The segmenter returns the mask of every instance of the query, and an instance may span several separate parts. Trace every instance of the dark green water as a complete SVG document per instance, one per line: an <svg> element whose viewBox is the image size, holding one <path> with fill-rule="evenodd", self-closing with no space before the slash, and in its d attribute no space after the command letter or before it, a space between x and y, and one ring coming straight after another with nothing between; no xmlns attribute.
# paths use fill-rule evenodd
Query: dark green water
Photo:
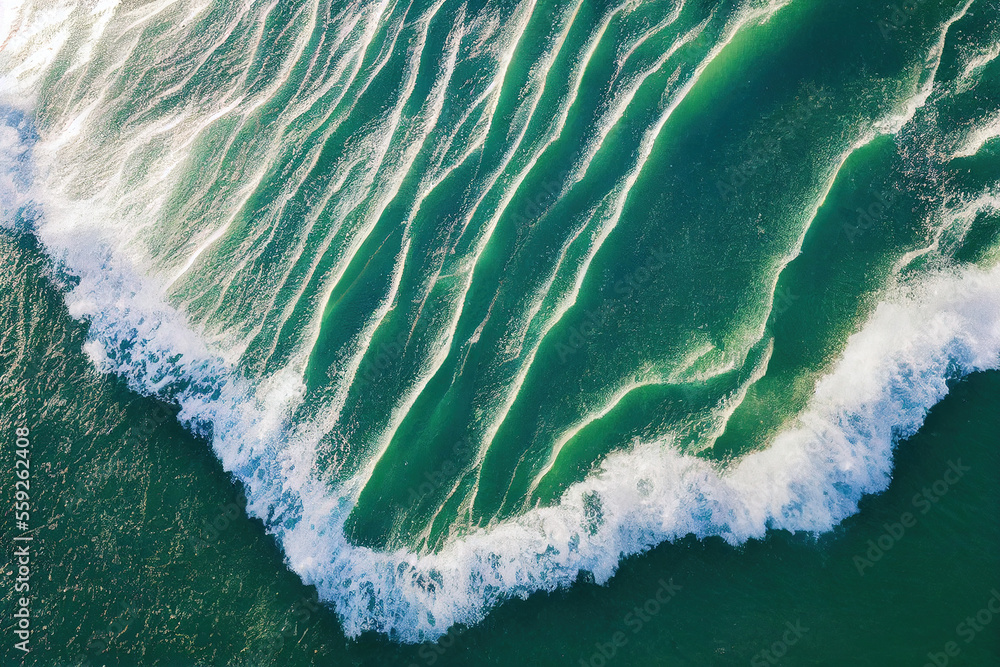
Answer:
<svg viewBox="0 0 1000 667"><path fill-rule="evenodd" d="M0 358L4 488L13 503L16 428L31 430L31 519L27 533L6 513L4 544L31 535L31 653L15 649L15 559L4 565L4 664L69 665L767 665L1000 665L1000 568L998 430L1000 395L1000 7L992 0L889 2L452 2L83 4L59 1L4 5L0 54Z"/></svg>

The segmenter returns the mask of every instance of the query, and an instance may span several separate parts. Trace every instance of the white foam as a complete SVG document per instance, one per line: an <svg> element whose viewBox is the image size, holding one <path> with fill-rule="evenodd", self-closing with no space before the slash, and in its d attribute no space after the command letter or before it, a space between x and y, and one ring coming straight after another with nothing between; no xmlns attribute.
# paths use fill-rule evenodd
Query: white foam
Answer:
<svg viewBox="0 0 1000 667"><path fill-rule="evenodd" d="M15 111L0 107L0 122L0 136L0 228L12 229L16 227L20 216L25 213L25 208L29 205L32 176L30 159L31 155L31 140L33 131L27 119Z"/></svg>
<svg viewBox="0 0 1000 667"><path fill-rule="evenodd" d="M941 27L938 39L925 58L915 93L907 100L902 110L895 114L891 114L875 124L875 130L881 134L895 135L914 118L918 110L924 107L934 92L935 81L941 62L948 33L952 25L965 16L974 0L966 0L964 6L956 11Z"/></svg>
<svg viewBox="0 0 1000 667"><path fill-rule="evenodd" d="M959 144L952 154L954 158L975 156L987 143L1000 137L1000 113L997 113L980 124L974 124L961 140Z"/></svg>

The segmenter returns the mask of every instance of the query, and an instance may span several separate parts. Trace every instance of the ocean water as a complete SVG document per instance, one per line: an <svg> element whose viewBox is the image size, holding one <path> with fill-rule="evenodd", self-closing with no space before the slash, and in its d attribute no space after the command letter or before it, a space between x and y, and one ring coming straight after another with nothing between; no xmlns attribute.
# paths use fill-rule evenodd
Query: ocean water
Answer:
<svg viewBox="0 0 1000 667"><path fill-rule="evenodd" d="M12 501L15 429L31 430L32 518L28 533L5 514L4 547L32 535L31 652L15 649L16 619L4 613L4 664L49 665L987 665L999 665L1000 508L1000 8L994 0L808 1L301 2L0 0L0 347L2 455ZM16 606L14 559L3 568L5 610Z"/></svg>

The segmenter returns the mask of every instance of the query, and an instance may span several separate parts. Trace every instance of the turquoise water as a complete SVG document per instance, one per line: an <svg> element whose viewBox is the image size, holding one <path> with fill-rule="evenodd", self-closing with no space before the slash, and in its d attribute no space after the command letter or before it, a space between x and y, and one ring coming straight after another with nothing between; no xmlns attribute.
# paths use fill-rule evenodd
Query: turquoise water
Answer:
<svg viewBox="0 0 1000 667"><path fill-rule="evenodd" d="M31 426L36 551L32 664L876 664L997 664L1000 626L964 618L988 607L997 579L996 383L1000 357L1000 279L997 256L1000 13L992 2L829 3L795 2L304 3L12 4L4 7L0 79L3 229L3 432Z"/></svg>

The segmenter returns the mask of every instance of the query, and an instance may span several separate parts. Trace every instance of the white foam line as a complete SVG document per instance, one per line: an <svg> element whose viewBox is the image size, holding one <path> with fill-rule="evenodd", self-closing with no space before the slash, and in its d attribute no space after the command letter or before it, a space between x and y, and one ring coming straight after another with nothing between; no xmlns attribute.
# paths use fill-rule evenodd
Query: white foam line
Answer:
<svg viewBox="0 0 1000 667"><path fill-rule="evenodd" d="M616 224L622 208L618 208L608 224L600 225L601 230L597 239L591 246L579 269L571 292L560 299L553 313L542 326L540 332L519 371L504 393L505 397L484 433L481 449L477 457L477 465L482 463L497 433L506 419L536 357L537 352L548 333L552 330L575 303L591 261ZM579 181L612 128L621 118L636 92L649 75L658 70L676 50L690 39L691 32L680 40L650 68L634 80L625 96L610 114L611 120L604 123L596 147L581 160L582 166L574 165L575 179ZM520 337L522 341L542 307L571 246L589 225L584 223L564 244L560 256L547 281L538 291L538 295L528 314ZM629 180L632 175L637 175L645 161L641 155L640 160L627 174L624 187L616 186L609 200L622 203L635 179ZM694 30L705 28L704 23Z"/></svg>
<svg viewBox="0 0 1000 667"><path fill-rule="evenodd" d="M444 328L445 332L432 347L432 352L428 356L428 360L418 372L416 377L405 394L398 409L393 411L388 424L378 439L374 456L368 459L359 475L359 479L368 479L387 450L396 432L426 386L446 360L450 352L461 310L456 308L450 325ZM436 110L433 121L427 125L431 128L438 117L444 100L443 94L455 65L458 44L456 40L454 53L449 57L448 75L443 81L439 103L435 104ZM416 215L416 206L407 221L407 230ZM431 278L427 283L432 284L435 280ZM425 301L429 293L425 297Z"/></svg>
<svg viewBox="0 0 1000 667"><path fill-rule="evenodd" d="M292 253L299 258L303 253L309 236L316 223L326 210L328 203L340 191L334 188L327 188L319 203L312 208L303 230L298 237L298 244ZM338 127L347 114L342 114L327 130L321 140L315 143L312 153L297 170L298 178L293 177L292 182L299 182L298 188L318 161L327 140ZM400 22L384 57L370 76L356 98L360 97L389 60L392 54L394 45L400 33L402 26ZM335 177L342 185L351 173L352 166L363 159L371 159L366 155L358 152L353 161L348 159L346 168L341 169L340 175ZM338 202L338 210L348 212L358 205L360 195L356 195L354 199L344 199ZM263 247L255 254L241 258L236 270L230 274L235 275L247 264L263 252ZM295 298L285 308L282 320L290 316L289 307L300 298L308 283L303 282ZM259 334L265 324L263 320L251 330L246 339L251 340ZM328 234L328 239L333 238L337 233L346 213L342 216L333 218L338 222ZM211 310L219 310L226 295L224 289ZM286 280L293 268L290 263L283 274L282 280ZM269 230L268 243L273 237L274 229L272 226ZM274 290L268 305L272 305L277 295ZM367 186L360 187L362 196L367 190ZM272 352L277 341L272 339L271 346ZM311 265L315 269L315 263L322 258L318 257ZM371 147L361 146L360 148L371 151ZM291 196L290 185L287 197ZM252 194L247 193L247 202ZM356 69L351 80L358 73ZM274 161L273 157L266 162ZM334 108L331 113L336 113Z"/></svg>
<svg viewBox="0 0 1000 667"><path fill-rule="evenodd" d="M512 186L508 188L501 203L497 208L488 226L490 228L485 238L481 239L472 259L466 262L466 270L467 278L460 297L456 301L459 305L452 323L448 330L448 348L452 345L461 314L466 295L472 283L473 269L479 257L485 249L492 232L520 184L530 171L545 148L553 142L564 124L569 110L579 91L579 84L587 63L611 20L625 5L618 7L609 14L589 43L588 54L577 65L577 84L572 95L562 104L563 112L556 128L550 131L548 138L541 149L537 150L528 164L516 177ZM493 175L476 204L466 219L466 225L492 186L508 164L522 141L535 109L544 92L549 67L546 67L546 75L541 88L533 99L531 112L523 125L518 139L508 151L503 164ZM565 29L547 58L548 66L553 62L566 38L579 8L578 4L573 9L569 20L565 22ZM446 360L447 355L439 357L441 364ZM479 458L485 455L484 449Z"/></svg>
<svg viewBox="0 0 1000 667"><path fill-rule="evenodd" d="M194 141L202 131L208 127L216 120L228 114L241 102L239 100L213 113L207 118L196 123L193 131L188 133L187 137L175 144L173 149L175 153L180 153ZM144 130L136 138L137 142L147 141L154 136L161 133L174 132L176 127L186 118L180 115L176 116ZM100 98L82 111L74 123L78 124L82 122L100 100ZM65 142L74 137L72 126L60 134L56 142L52 146L61 141ZM179 158L169 163L166 170L159 175L159 180L164 180L172 169L182 162ZM284 80L277 80L271 86L272 91L281 85ZM299 52L305 48L300 39ZM112 179L121 178L121 169L117 176ZM234 26L231 26L227 35L231 33ZM193 257L187 265L193 264ZM222 234L215 233L214 238ZM200 253L200 248L195 257Z"/></svg>
<svg viewBox="0 0 1000 667"><path fill-rule="evenodd" d="M360 239L356 236L351 246L343 255L345 259L340 262L338 267L335 271L333 277L329 282L323 296L324 301L328 298L345 272L351 258L370 233L373 228L378 216L374 216L365 228L360 233ZM299 356L304 356L315 344L319 334L319 327L318 322L314 322L311 335L304 337L305 342L302 347L303 351ZM327 238L326 245L321 250L321 254L325 249L332 241L334 234L330 233ZM396 183L392 193L394 195L401 183L401 177ZM382 211L391 199L382 198ZM520 29L523 33L523 28L526 23L526 19L520 25ZM416 156L416 153L411 153L410 164ZM301 297L300 293L293 301L297 301ZM330 197L334 194L331 192L326 196ZM408 92L403 98L409 97ZM306 283L303 282L303 291ZM425 24L425 35L427 26ZM438 116L441 109L438 109ZM417 70L413 69L414 74Z"/></svg>
<svg viewBox="0 0 1000 667"><path fill-rule="evenodd" d="M648 29L620 55L617 61L617 70L619 73L624 66L634 53L638 49L649 39L674 23L679 17L684 6L683 0L679 0L674 7L665 17L661 22Z"/></svg>
<svg viewBox="0 0 1000 667"><path fill-rule="evenodd" d="M546 78L542 77L541 85L527 103L530 107L527 116L520 125L516 139L511 144L498 167L487 177L478 197L465 218L461 229L452 245L457 245L479 208L509 164L524 138L532 116L545 90ZM490 105L484 114L490 119L484 131L489 133L493 126L493 119L505 85L509 66L535 9L536 0L532 0L520 6L525 7L521 21L511 30L517 35L509 41L509 47L502 55L494 81L499 81L495 96L491 98ZM548 53L548 65L550 66L562 45L582 0L578 0L578 4L572 9L564 32L553 47ZM478 259L478 254L466 263L465 270L470 271ZM512 193L500 204L500 208L506 205ZM491 224L495 225L498 216L494 216ZM465 295L461 297L464 302Z"/></svg>
<svg viewBox="0 0 1000 667"><path fill-rule="evenodd" d="M283 187L284 193L272 205L274 219L279 219L285 207L298 189L311 168L315 165L322 150L321 142L314 149L311 159L307 159L296 171L296 175L289 179ZM234 213L211 238L212 242L218 239L229 227L262 181L270 166L280 153L286 151L287 147L275 143L275 147L262 163L264 167L258 172L259 176L254 181L254 188L247 188L243 203L234 208ZM241 258L239 266L232 273L239 273L246 265L260 257L273 239L277 225L270 225L267 230L268 238L262 243L257 243L261 234L250 241L261 246L257 252L248 254ZM209 243L200 247L179 273L175 274L170 283L174 282L190 269L198 255L211 244ZM287 127L287 122L282 130L273 133L276 138L285 134ZM262 105L272 94L262 95L258 106ZM224 290L215 307L218 308L225 296ZM346 179L350 169L346 169L341 179ZM275 126L282 126L280 115ZM247 116L255 110L256 106L246 113ZM221 162L216 169L222 169ZM272 87L272 91L276 92L277 88ZM235 132L230 140L235 139Z"/></svg>
<svg viewBox="0 0 1000 667"><path fill-rule="evenodd" d="M260 161L261 166L256 175L245 187L237 205L233 207L234 213L210 236L208 241L201 245L180 272L176 273L170 280L171 285L186 274L200 254L222 237L235 220L236 216L243 210L269 170L270 166L280 153L289 150L287 146L275 144L274 148ZM283 206L302 185L306 177L317 163L326 140L341 124L335 121L321 139L315 143L311 152L284 186L286 192L278 202ZM378 20L382 15L385 5L383 1L375 20L371 22L359 47L345 57L348 61L355 54L355 66L337 99L331 105L331 113L335 111L360 70L361 64L378 26ZM325 205L315 207L316 212L312 214L301 237L298 253L300 255L305 239ZM375 70L369 80L378 74L388 59L388 54ZM261 101L245 113L246 118L259 106L263 104L267 97L262 97ZM389 54L398 36L398 30L390 42ZM216 303L215 310L220 307L222 296ZM323 124L330 116L328 116L317 122ZM326 200L333 196L334 187L330 192ZM240 258L244 265L249 258ZM307 131L303 136L307 136L312 133ZM346 171L342 178L348 177ZM294 117L285 124L294 121Z"/></svg>
<svg viewBox="0 0 1000 667"><path fill-rule="evenodd" d="M298 294L285 308L284 315L281 321L285 322L291 313L291 309L301 296L308 284L309 279L315 270L317 264L322 258L323 254L334 236L336 231L336 228L327 238L326 242L317 254L310 270L309 274L303 282ZM324 196L323 202L320 206L314 207L315 213L311 216L311 220L307 227L306 233L300 235L300 239L299 243L300 253L307 236L310 229L322 212L325 207L325 202L336 194L336 188L330 188ZM383 134L384 138L381 144L381 156L375 160L376 166L380 164L389 146L389 142L395 130L391 130ZM304 366L308 355L308 345L303 348L296 357L297 359L293 365L298 366ZM348 211L361 203L359 198L355 197L355 199L341 201L341 208ZM319 332L319 319L323 313L321 308L314 319L313 336L318 336ZM260 332L265 323L262 319L260 323L256 326L246 340L250 340ZM363 242L373 227L373 222L368 225L367 230L362 232L363 238L356 241L358 245ZM325 302L334 288L335 284L330 284L324 291L325 296L321 300ZM388 55L391 55L391 48L386 57L369 79L368 84L374 77L388 59ZM396 125L398 125L399 114L404 102L399 102L395 113ZM260 255L260 251L254 255L243 259L241 264L245 265L255 257ZM350 172L349 168L344 171L340 178L341 182L345 182ZM338 275L338 279L346 268L347 261L342 261ZM427 25L432 17L433 12L431 16L425 17L424 28L424 36L426 36L426 31ZM273 306L274 299L276 298L276 290L274 290L270 298L269 306ZM362 160L362 156L358 156L351 164L358 164ZM271 348L272 352L277 343L277 339L271 340ZM367 186L360 189L362 190L359 196L363 195L368 191ZM274 229L272 226L268 244L273 237ZM217 309L225 295L219 297L219 301L216 305ZM411 76L416 74L416 69L411 66ZM389 200L384 198L382 203L383 209ZM318 159L318 149L314 158ZM290 267L285 273L286 277L291 268ZM413 84L412 76L409 84ZM398 36L398 31L392 41ZM370 172L369 177L373 177ZM264 312L268 311L265 307Z"/></svg>
<svg viewBox="0 0 1000 667"><path fill-rule="evenodd" d="M91 9L91 14L98 17L91 27L90 34L85 41L78 49L78 59L67 69L67 73L77 70L81 65L90 61L94 48L102 36L113 16L115 10L119 4L119 0L99 0Z"/></svg>
<svg viewBox="0 0 1000 667"><path fill-rule="evenodd" d="M225 44L240 25L242 17L237 17L229 27L204 53L184 77L170 87L162 91L148 103L146 110L150 110L163 101L173 96L187 86L220 47ZM237 95L237 104L243 96L239 91L244 85L251 72L251 66L263 40L268 18L278 3L274 2L266 8L262 15L254 22L256 29L250 45L244 50L241 74L231 82L228 96ZM292 52L285 60L289 64L279 76L275 77L269 88L271 93L280 89L290 76L295 64L301 56L308 42L311 29L301 31ZM299 15L307 9L307 5L303 5L297 11L295 15L282 29L275 41L279 40L284 33L296 23ZM310 21L313 30L316 25L318 6L318 0L313 1Z"/></svg>
<svg viewBox="0 0 1000 667"><path fill-rule="evenodd" d="M345 376L351 378L337 389L337 396L332 403L337 407L329 412L327 419L328 429L333 431L351 387L357 379L357 372L374 336L396 299L410 245L409 230L415 213L409 216L405 225L403 250L394 269L394 277L389 294L386 298L384 310L376 314L359 336L354 352L348 359ZM446 46L447 55L441 75L436 80L429 97L430 114L425 117L422 134L423 139L410 149L414 157L421 149L423 144L440 115L444 100L444 94L454 73L461 36L459 27L463 18L460 11L453 30L449 37ZM367 480L388 444L387 440L376 446L378 452L365 468L365 474L361 477ZM327 303L333 290L332 285L322 304ZM313 349L316 341L305 347L306 352ZM411 159L407 164L408 168L413 164ZM321 312L325 311L325 306L317 310ZM378 219L380 212L373 218Z"/></svg>
<svg viewBox="0 0 1000 667"><path fill-rule="evenodd" d="M590 411L573 424L563 430L553 444L547 461L541 468L530 485L524 499L525 504L530 502L543 478L551 471L565 445L577 435L586 427L608 415L628 394L637 389L658 383L650 380L626 382L623 386L611 393L600 407ZM507 495L506 493L502 504L506 503Z"/></svg>
<svg viewBox="0 0 1000 667"><path fill-rule="evenodd" d="M876 130L884 134L896 135L899 130L913 119L917 111L925 105L934 91L934 85L937 73L940 66L948 33L952 25L966 15L969 7L974 0L966 0L965 5L957 11L944 23L938 40L931 49L926 58L922 78L917 91L908 101L902 112L888 117L876 125Z"/></svg>
<svg viewBox="0 0 1000 667"><path fill-rule="evenodd" d="M767 12L752 13L734 21L723 41L715 46L699 65L687 83L664 111L654 125L646 130L640 145L639 158L624 178L624 183L613 198L614 210L608 223L602 226L599 236L581 265L572 292L562 299L554 315L546 324L540 337L511 385L515 390L508 393L504 408L487 432L489 438L484 440L477 458L477 479L483 474L482 464L495 436L508 416L517 394L531 368L544 337L575 303L587 271L593 258L607 237L616 226L626 203L628 195L646 163L656 139L671 115L698 81L702 72L733 38L739 29L762 16L769 19L783 4ZM683 44L689 38L685 36L678 44ZM473 500L478 491L477 482Z"/></svg>
<svg viewBox="0 0 1000 667"><path fill-rule="evenodd" d="M626 5L619 5L607 16L597 31L589 40L587 54L576 65L576 85L572 93L561 103L562 111L554 128L550 130L544 144L535 151L531 159L515 178L511 186L506 189L504 196L487 226L487 230L484 236L479 242L472 258L466 261L465 273L468 277L458 300L459 308L452 327L452 342L454 331L458 324L465 298L472 283L474 268L486 246L498 222L520 185L537 162L538 158L548 146L552 144L561 132L567 118L569 109L577 97L582 77L590 58L600 41L601 37L613 18ZM531 111L523 125L517 140L509 150L503 163L498 170L494 172L466 219L466 223L459 237L496 181L506 168L522 141L539 102L543 96L551 66L560 51L571 28L581 5L578 2L568 14L568 18L564 22L564 29L546 58L545 72L540 89L533 99ZM485 320L477 330L477 335L485 324Z"/></svg>
<svg viewBox="0 0 1000 667"><path fill-rule="evenodd" d="M284 75L276 78L264 92L258 96L258 100L244 115L244 119L278 91L287 81L291 71L303 53L311 30L307 29L301 33L291 56L286 59L288 65ZM181 153L195 141L202 132L221 118L228 115L242 105L244 100L240 98L218 110L196 123L192 131L188 132L187 136L173 147L173 153ZM208 237L208 242L201 244L188 259L179 271L174 274L165 285L166 290L191 267L202 252L224 234L231 224L232 217ZM157 134L169 132L172 127L181 121L182 116L176 116L174 120L140 134L139 139L149 140ZM169 162L166 170L161 173L158 180L165 180L171 171L183 162L179 158ZM314 4L311 21L313 30L315 28L318 8ZM232 133L228 146L235 139L236 133ZM259 177L263 178L264 169L259 171ZM260 21L260 30L263 30L264 21ZM221 164L216 166L216 174L221 168ZM260 32L256 40L258 44L261 38ZM249 70L244 71L244 79ZM252 55L248 62L252 61Z"/></svg>
<svg viewBox="0 0 1000 667"><path fill-rule="evenodd" d="M896 261L893 267L893 273L900 273L917 258L938 252L945 233L958 229L963 239L980 213L1000 213L1000 191L988 189L974 196L960 196L957 201L950 199L943 201L937 213L938 222L933 229L933 238L929 244L906 253Z"/></svg>
<svg viewBox="0 0 1000 667"><path fill-rule="evenodd" d="M330 24L340 25L331 41L328 28L319 31L319 37L303 76L302 83L292 99L301 99L295 117L307 110L334 87L343 82L341 77L349 62L340 54L347 40L366 14L357 12L345 19L343 14L330 19ZM383 0L375 5L379 17L383 13L388 1ZM365 52L365 46L363 42L360 47L348 48L348 53ZM325 55L320 66L321 58Z"/></svg>
<svg viewBox="0 0 1000 667"><path fill-rule="evenodd" d="M376 195L375 201L360 227L351 239L319 296L318 303L326 304L350 265L352 259L374 230L383 212L398 192L433 124L433 120L422 124L420 138L403 149L394 166L385 166L390 173L388 186L376 193L374 187L375 177L382 169L394 143L394 139L401 128L403 110L416 85L420 58L425 46L430 23L445 0L439 0L422 19L418 44L412 51L408 78L387 123L365 173L355 198L347 201L341 208L345 212L341 220L362 205L372 195ZM285 307L283 322L290 316L295 304L300 300L337 235L335 230L328 234L315 254L296 294ZM300 366L305 361L318 340L321 331L323 308L319 307L311 321L298 353ZM434 102L433 118L440 114L443 96L439 94L440 99ZM276 336L271 343L271 351L278 342ZM449 78L454 67L445 74Z"/></svg>
<svg viewBox="0 0 1000 667"><path fill-rule="evenodd" d="M168 88L158 91L154 96L147 100L145 106L136 109L136 115L147 113L158 105L184 88L218 49L226 43L240 25L240 15L230 21L220 35L207 48L199 50L200 56L196 58L193 66L188 67L188 71L186 75ZM166 54L158 59L158 63L168 62L173 57L183 52L186 41L182 39ZM248 51L252 54L256 49L262 36L265 25L267 15L274 7L276 3L272 3L265 11L257 28L257 43ZM234 83L229 89L234 90L238 84Z"/></svg>
<svg viewBox="0 0 1000 667"><path fill-rule="evenodd" d="M457 122L454 130L443 144L435 150L433 171L437 172L424 192L425 196L441 182L457 167L464 163L466 159L484 145L490 122L484 111L477 114L470 145L454 163L442 172L442 166L445 159L450 152L456 138L466 123L470 120L477 109L484 105L489 106L489 102L496 93L497 83L496 79L492 79L482 92L468 106Z"/></svg>
<svg viewBox="0 0 1000 667"><path fill-rule="evenodd" d="M301 116L313 109L316 103L337 86L341 86L341 92L329 103L329 108L335 109L346 94L349 87L355 80L375 33L381 24L381 19L388 5L388 0L384 0L374 5L376 9L374 19L367 21L359 43L349 48L347 52L337 59L338 54L357 26L366 15L362 11L345 22L339 30L332 46L325 47L327 36L326 32L321 33L321 39L310 61L309 68L303 79L303 88L296 92L296 97L305 92L303 99L296 104L292 102L282 114L291 117L286 124L291 125ZM309 84L310 76L318 61L320 53L328 53L328 57L321 73L313 76L314 82ZM343 75L347 67L354 64L352 74L345 80ZM336 63L331 73L331 62L336 59ZM316 88L311 93L308 89L310 85Z"/></svg>
<svg viewBox="0 0 1000 667"><path fill-rule="evenodd" d="M123 35L142 26L158 16L166 9L176 4L185 2L183 0L165 0L151 7L148 4L127 13L140 15L134 22L124 27L121 32Z"/></svg>
<svg viewBox="0 0 1000 667"><path fill-rule="evenodd" d="M973 157L988 143L1000 136L1000 112L997 112L974 128L960 143L952 154L953 158Z"/></svg>
<svg viewBox="0 0 1000 667"><path fill-rule="evenodd" d="M531 497L535 494L539 485L555 466L562 451L567 443L587 426L607 415L634 390L653 385L676 385L694 382L703 382L706 378L702 376L684 379L683 374L707 352L715 348L709 345L709 348L695 352L687 356L676 370L667 377L654 377L631 381L611 397L604 406L589 413L561 435L554 445L547 463L536 475L524 500L524 509L529 509ZM708 448L724 433L729 419L743 401L750 388L765 375L773 350L773 338L768 340L765 350L753 368L747 379L736 388L720 399L716 408L710 415L714 428L704 433L703 440L704 448ZM719 372L728 372L736 369L738 365L732 364Z"/></svg>
<svg viewBox="0 0 1000 667"><path fill-rule="evenodd" d="M391 274L389 289L376 308L372 316L358 334L354 348L354 353L347 357L344 367L344 378L351 380L340 383L336 388L328 404L323 406L323 413L310 428L325 435L334 431L339 421L351 387L356 378L366 351L373 337L395 304L405 267L405 260L410 248L410 240L405 238ZM363 488L362 484L356 481L348 486L350 493L347 497L355 501ZM327 472L326 476L333 478L343 469L344 463ZM374 465L365 469L365 474L357 476L357 480L368 480ZM306 450L315 454L316 447L305 447Z"/></svg>
<svg viewBox="0 0 1000 667"><path fill-rule="evenodd" d="M478 139L465 153L461 158L459 162L449 168L442 176L434 178L426 189L420 195L414 214L419 211L420 205L426 198L444 179L446 175L456 168L476 150L478 145L481 145ZM549 66L556 56L567 36L580 5L578 3L569 14L571 15L568 20L564 21L564 28L554 47L551 51L546 62ZM543 151L539 151L531 161L529 165L521 172L520 177L522 180L535 163L537 156ZM535 103L532 107L532 114L536 107L537 103L544 94L545 85L544 81L538 93L535 97ZM524 123L524 130L518 140L517 144L518 146L531 119L529 115L529 119ZM498 220L503 211L502 207L494 216L494 223ZM476 207L473 207L466 221L470 220L475 211ZM520 182L519 179L516 184L509 191L513 194ZM509 158L513 155L513 151L508 152L508 159L504 164L505 167L509 162ZM482 133L482 140L484 141L489 128ZM464 301L466 291L464 289L460 300ZM494 87L495 80L487 90L487 92ZM548 146L551 142L551 132L550 139L544 146ZM438 273L439 278L441 268L439 265ZM570 103L566 103L564 106L568 107ZM476 206L482 201L481 197ZM472 284L468 282L467 287ZM548 75L548 66L546 70Z"/></svg>
<svg viewBox="0 0 1000 667"><path fill-rule="evenodd" d="M1000 43L993 43L986 47L982 52L975 56L970 57L965 64L962 71L958 76L956 90L960 93L968 90L975 86L978 82L974 75L978 72L1000 57Z"/></svg>

